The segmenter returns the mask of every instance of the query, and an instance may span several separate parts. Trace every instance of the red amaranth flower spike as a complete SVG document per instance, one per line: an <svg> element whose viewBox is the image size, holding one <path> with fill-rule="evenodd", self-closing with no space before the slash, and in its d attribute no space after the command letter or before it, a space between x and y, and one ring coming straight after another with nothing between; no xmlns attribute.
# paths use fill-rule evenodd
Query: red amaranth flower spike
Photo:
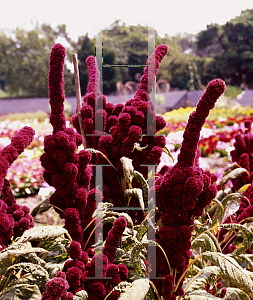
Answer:
<svg viewBox="0 0 253 300"><path fill-rule="evenodd" d="M48 83L50 103L51 107L50 123L52 124L55 133L59 131L63 131L66 127L66 120L64 112L64 103L65 99L64 90L64 61L66 54L65 48L59 43L53 46L50 56L49 65Z"/></svg>
<svg viewBox="0 0 253 300"><path fill-rule="evenodd" d="M189 118L183 137L183 141L182 145L180 149L180 153L178 156L178 164L184 166L193 166L195 158L199 140L200 134L201 129L204 124L205 120L209 114L209 111L214 107L215 103L220 96L224 93L225 89L225 83L221 79L217 79L210 82L207 87L206 90L197 104L196 111L192 112Z"/></svg>
<svg viewBox="0 0 253 300"><path fill-rule="evenodd" d="M87 93L95 92L97 96L101 94L100 87L100 73L98 65L95 57L94 56L90 56L86 59L86 63L88 71L89 76L89 80L87 88Z"/></svg>

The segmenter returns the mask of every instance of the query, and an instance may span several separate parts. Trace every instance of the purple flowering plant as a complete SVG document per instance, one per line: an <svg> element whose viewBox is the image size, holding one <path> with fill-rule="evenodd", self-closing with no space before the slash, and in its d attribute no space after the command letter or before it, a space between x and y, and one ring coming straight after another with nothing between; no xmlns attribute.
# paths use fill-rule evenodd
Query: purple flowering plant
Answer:
<svg viewBox="0 0 253 300"><path fill-rule="evenodd" d="M172 156L166 144L166 137L155 134L167 126L165 120L157 114L148 93L152 90L159 65L168 51L167 45L159 45L148 59L138 90L132 99L123 104L110 104L100 90L99 81L99 71L95 57L89 56L86 61L90 80L81 106L78 102L77 112L72 118L73 128L67 126L64 110L64 81L63 74L66 51L62 44L55 44L50 55L48 81L51 110L50 121L54 131L44 138L44 151L40 158L44 180L55 189L46 205L52 207L64 221L64 227L50 226L35 227L29 208L17 204L6 175L8 170L17 158L32 141L34 134L33 128L24 127L11 138L11 143L0 151L0 298L9 299L14 295L18 299L86 299L90 300L145 299L173 300L178 299L253 299L252 276L252 229L253 211L252 207L253 141L250 122L245 122L245 133L235 135L235 148L231 153L232 160L219 184L215 185L214 174L202 169L199 161L200 153L199 143L202 128L209 113L225 89L225 83L219 78L210 82L186 124L176 162L172 165L164 165L155 173L155 168L159 165L163 153ZM229 180L233 184L228 188ZM100 175L104 180L98 181Z"/></svg>

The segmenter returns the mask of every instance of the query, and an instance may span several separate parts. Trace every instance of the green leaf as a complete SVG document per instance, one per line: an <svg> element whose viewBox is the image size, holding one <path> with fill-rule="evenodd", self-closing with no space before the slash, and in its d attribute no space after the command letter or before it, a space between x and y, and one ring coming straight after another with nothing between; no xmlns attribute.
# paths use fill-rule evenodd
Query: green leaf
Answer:
<svg viewBox="0 0 253 300"><path fill-rule="evenodd" d="M82 290L78 292L74 295L73 300L87 300L88 298L88 293L84 290Z"/></svg>
<svg viewBox="0 0 253 300"><path fill-rule="evenodd" d="M14 271L18 272L21 270L25 272L25 274L22 278L18 279L17 285L18 284L37 284L40 289L43 293L46 289L46 283L48 282L49 278L48 272L41 266L36 264L23 262L14 265L8 268L7 271L9 271L16 270Z"/></svg>
<svg viewBox="0 0 253 300"><path fill-rule="evenodd" d="M154 224L152 222L150 218L148 217L146 217L142 222L137 230L136 237L138 241L141 241L143 237L147 232L150 225L153 229L156 229Z"/></svg>
<svg viewBox="0 0 253 300"><path fill-rule="evenodd" d="M30 243L24 243L20 244L16 243L0 252L0 276L4 274L7 268L14 264L18 263L23 257L25 255L31 253L38 253L42 254L47 253L49 252L42 248L33 248Z"/></svg>
<svg viewBox="0 0 253 300"><path fill-rule="evenodd" d="M221 272L220 273L220 277L228 281L234 286L241 289L246 293L253 297L253 290L252 281L248 274L236 261L236 260L229 256L221 253L215 252L204 252L202 255L203 258L208 260L213 264L219 267Z"/></svg>
<svg viewBox="0 0 253 300"><path fill-rule="evenodd" d="M209 266L211 267L207 267L199 271L195 276L184 283L183 287L187 295L195 290L199 290L204 289L206 284L211 282L212 281L216 280L220 273L220 271L219 267L215 266Z"/></svg>
<svg viewBox="0 0 253 300"><path fill-rule="evenodd" d="M127 251L135 245L138 241L135 237L129 236L124 240L124 241L121 248L126 251Z"/></svg>
<svg viewBox="0 0 253 300"><path fill-rule="evenodd" d="M238 193L243 194L243 192L244 192L249 188L247 187L251 186L251 184L246 184L242 186L238 191Z"/></svg>
<svg viewBox="0 0 253 300"><path fill-rule="evenodd" d="M228 287L227 290L225 297L226 300L249 300L251 299L250 296L243 291L241 289Z"/></svg>
<svg viewBox="0 0 253 300"><path fill-rule="evenodd" d="M53 240L59 237L64 234L68 234L68 232L65 228L58 226L38 226L40 227L35 227L25 231L22 236L18 239L18 242L21 243L28 241L34 241Z"/></svg>
<svg viewBox="0 0 253 300"><path fill-rule="evenodd" d="M144 177L140 172L136 171L134 171L133 174L135 178L138 182L139 184L140 182L143 192L143 199L145 203L148 199L148 184Z"/></svg>
<svg viewBox="0 0 253 300"><path fill-rule="evenodd" d="M199 291L194 291L190 294L184 297L183 296L183 300L213 300L215 299L220 300L220 298L218 297L216 297L209 293L204 290L197 290Z"/></svg>
<svg viewBox="0 0 253 300"><path fill-rule="evenodd" d="M217 248L214 242L211 238L210 236L205 233L194 239L193 245L192 243L192 248L198 248L200 247L204 249L204 251L217 251Z"/></svg>
<svg viewBox="0 0 253 300"><path fill-rule="evenodd" d="M120 160L122 164L124 176L125 179L129 186L130 184L131 186L133 176L134 168L132 164L132 159L131 159L127 157L122 157Z"/></svg>
<svg viewBox="0 0 253 300"><path fill-rule="evenodd" d="M149 280L147 279L138 279L131 283L131 286L128 286L125 290L120 296L118 300L128 300L132 299L137 300L143 300L148 292L150 286L149 285Z"/></svg>
<svg viewBox="0 0 253 300"><path fill-rule="evenodd" d="M240 254L238 255L232 255L233 258L240 262L245 262L249 264L249 266L253 268L253 254Z"/></svg>
<svg viewBox="0 0 253 300"><path fill-rule="evenodd" d="M30 214L34 217L39 214L43 213L49 210L52 206L49 202L50 197L47 197L45 200L41 201L38 205L34 207Z"/></svg>
<svg viewBox="0 0 253 300"><path fill-rule="evenodd" d="M221 202L223 207L222 209L219 205L217 208L214 215L213 219L213 225L215 225L219 222L221 224L231 215L232 215L239 209L242 197L241 194L237 193L227 195Z"/></svg>
<svg viewBox="0 0 253 300"><path fill-rule="evenodd" d="M239 255L245 253L247 249L248 249L252 246L253 238L253 232L245 225L244 225L232 223L230 224L223 224L219 227L234 231L237 235L237 231L235 230L239 230L239 232L242 232L243 236L243 242L237 245L232 254L233 255Z"/></svg>
<svg viewBox="0 0 253 300"><path fill-rule="evenodd" d="M225 188L226 183L231 179L235 179L241 176L246 173L248 174L248 171L244 168L238 168L236 169L235 169L231 171L226 175L222 178L220 185L221 189L224 190Z"/></svg>
<svg viewBox="0 0 253 300"><path fill-rule="evenodd" d="M137 197L139 201L140 206L144 212L144 208L143 195L142 190L138 188L134 188L132 189L126 189L125 192L125 196L128 197Z"/></svg>
<svg viewBox="0 0 253 300"><path fill-rule="evenodd" d="M252 239L253 237L253 232L246 227L245 225L233 223L229 223L231 224L224 224L220 225L220 227L225 229L234 231L236 233L238 232L235 230L238 230L243 233L244 237L248 239Z"/></svg>
<svg viewBox="0 0 253 300"><path fill-rule="evenodd" d="M22 300L26 299L33 300L41 300L41 293L39 288L37 285L23 284L18 284L3 290L2 294L0 294L0 299L3 300Z"/></svg>

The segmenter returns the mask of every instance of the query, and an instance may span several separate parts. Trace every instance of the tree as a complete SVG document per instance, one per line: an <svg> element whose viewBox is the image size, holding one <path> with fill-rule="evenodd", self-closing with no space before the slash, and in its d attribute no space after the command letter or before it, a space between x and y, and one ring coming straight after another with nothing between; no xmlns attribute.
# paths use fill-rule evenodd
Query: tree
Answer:
<svg viewBox="0 0 253 300"><path fill-rule="evenodd" d="M86 64L86 59L91 55L96 56L95 49L95 39L90 39L87 33L85 36L79 37L77 45L78 57L79 61L80 75L81 93L84 94L86 93L86 88L89 80L87 67ZM102 69L103 87L103 93L108 94L116 89L116 72L115 68L109 67L105 67ZM110 48L104 46L103 53L103 64L107 64L111 65L115 64L115 52Z"/></svg>
<svg viewBox="0 0 253 300"><path fill-rule="evenodd" d="M242 84L253 88L253 9L242 11L241 15L221 26L216 24L208 26L206 31L200 32L197 38L197 46L198 50L207 53L208 48L219 49L216 53L212 51L211 59L206 66L207 73L210 75L205 78L205 81L210 80L210 77L219 77L223 79L229 84L239 86Z"/></svg>
<svg viewBox="0 0 253 300"><path fill-rule="evenodd" d="M3 32L0 33L1 43L0 49L1 79L5 84L5 88L9 95L13 97L19 96L23 97L48 96L48 85L47 81L49 56L50 56L51 47L55 44L58 37L62 37L69 41L66 31L66 25L59 25L55 30L49 25L43 23L40 28L36 28L30 31L21 30L17 28L13 33L14 37L8 36ZM73 74L66 68L65 75L65 90L66 94L73 94L74 90Z"/></svg>

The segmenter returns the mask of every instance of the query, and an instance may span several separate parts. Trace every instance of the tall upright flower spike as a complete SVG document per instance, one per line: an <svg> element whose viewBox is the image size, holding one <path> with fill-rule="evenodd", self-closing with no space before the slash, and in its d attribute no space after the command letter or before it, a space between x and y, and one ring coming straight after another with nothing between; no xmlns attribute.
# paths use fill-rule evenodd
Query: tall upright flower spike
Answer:
<svg viewBox="0 0 253 300"><path fill-rule="evenodd" d="M164 298L170 300L175 299L175 296L179 296L184 294L182 287L183 282L181 281L177 290L173 293L174 289L174 282L176 282L187 267L191 256L191 238L193 227L194 218L202 215L205 206L209 205L217 192L216 187L212 185L210 177L194 163L201 130L206 118L218 99L225 89L225 84L221 79L217 79L210 82L205 92L197 104L196 110L190 116L183 136L184 138L178 158L178 161L174 167L162 169L157 180L156 187L157 206L161 215L162 226L157 235L157 242L162 246L165 251L173 270L176 270L176 278L170 275L168 278L169 271L168 267L164 264L164 256L160 249L157 250L157 276L164 276L163 285L157 281L154 281L158 290ZM173 287L165 288L171 285L173 283Z"/></svg>
<svg viewBox="0 0 253 300"><path fill-rule="evenodd" d="M101 94L100 87L100 73L98 65L95 57L93 56L89 56L86 60L86 62L88 70L89 80L87 88L87 93L95 92L97 96Z"/></svg>
<svg viewBox="0 0 253 300"><path fill-rule="evenodd" d="M52 124L54 132L55 133L59 131L63 131L66 127L66 120L64 112L64 103L65 99L64 90L64 59L66 55L65 48L60 44L55 44L52 48L51 55L50 53L49 69L48 80L49 96L51 108L50 123Z"/></svg>
<svg viewBox="0 0 253 300"><path fill-rule="evenodd" d="M13 136L11 140L11 144L3 148L0 152L0 244L5 246L9 244L11 236L17 237L22 235L24 231L33 227L34 223L33 219L31 215L29 215L30 209L26 206L21 206L17 204L13 194L11 190L9 181L5 178L7 174L8 169L11 165L24 150L32 141L35 133L33 129L28 126L24 127Z"/></svg>
<svg viewBox="0 0 253 300"><path fill-rule="evenodd" d="M81 219L85 212L88 197L87 191L92 175L92 169L88 165L91 158L91 154L85 150L76 153L77 148L82 144L82 136L72 129L66 127L66 121L64 113L64 78L63 74L64 70L64 59L66 55L65 49L61 44L57 44L52 47L49 64L49 73L48 78L50 103L51 107L51 112L50 121L53 127L53 134L45 137L44 146L44 152L40 159L43 167L45 168L44 177L48 184L54 186L56 190L50 198L50 202L61 217L65 218L65 226L69 231L73 239L80 242L83 247L86 242L83 238L83 229ZM87 235L92 229L92 225L86 233ZM91 217L94 212L89 210Z"/></svg>

